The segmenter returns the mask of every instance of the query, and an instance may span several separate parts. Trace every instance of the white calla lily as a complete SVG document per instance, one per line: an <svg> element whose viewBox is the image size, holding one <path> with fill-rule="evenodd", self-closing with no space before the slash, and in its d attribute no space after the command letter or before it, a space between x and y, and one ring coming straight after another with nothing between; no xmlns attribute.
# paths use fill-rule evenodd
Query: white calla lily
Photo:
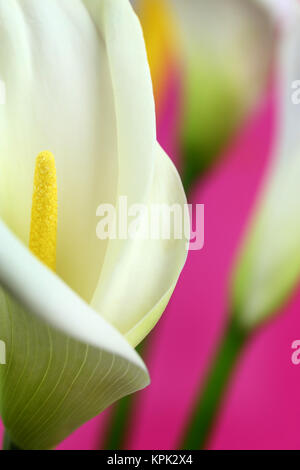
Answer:
<svg viewBox="0 0 300 470"><path fill-rule="evenodd" d="M186 241L173 238L169 240L99 240L96 236L96 209L101 202L117 205L119 195L127 196L129 204L158 202L185 205L185 196L177 172L156 141L154 104L151 82L140 25L127 0L22 0L14 1L0 0L0 78L6 85L6 103L0 106L0 337L7 345L7 364L0 367L0 393L1 415L11 439L23 449L51 448L83 423L123 396L140 389L150 383L146 367L132 347L139 343L159 319L170 297L186 258ZM46 147L54 153L57 168L58 220L56 274L47 268L28 250L35 157Z"/></svg>
<svg viewBox="0 0 300 470"><path fill-rule="evenodd" d="M205 120L212 119L210 128L205 129L206 133L210 132L211 136L205 137L216 140L216 129L220 128L220 139L224 139L224 135L231 133L257 102L265 88L269 75L272 51L273 33L271 22L263 9L251 0L212 0L208 2L204 0L169 0L170 4L176 14L177 22L181 32L182 40L182 55L185 59L188 76L186 95L187 99L187 115L190 120L190 128L194 130L194 140L199 129L197 122L202 115L204 108L206 112L201 121L205 127ZM228 129L224 129L225 125L224 120L232 126ZM206 100L208 109L205 109ZM191 132L188 127L186 132ZM201 92L201 86L205 94ZM211 112L209 106L214 110Z"/></svg>
<svg viewBox="0 0 300 470"><path fill-rule="evenodd" d="M228 76L237 88L237 92L243 90L245 94L244 100L246 100L245 106L252 104L260 94L268 73L270 62L270 53L272 49L273 32L271 26L271 22L263 8L252 0L213 0L209 2L202 0L167 0L174 13L181 36L183 49L182 54L188 62L195 63L195 71L198 63L206 59L207 66L212 65L219 71L223 70ZM225 81L222 86L227 86Z"/></svg>
<svg viewBox="0 0 300 470"><path fill-rule="evenodd" d="M233 275L233 309L242 324L247 328L251 328L259 324L272 314L277 311L289 295L299 279L300 273L300 252L299 248L300 226L298 214L300 209L299 179L300 171L300 135L299 131L300 113L300 107L292 101L293 90L292 85L295 80L299 79L300 73L299 49L300 43L300 6L296 0L290 0L284 3L284 8L275 1L267 0L259 2L270 8L270 13L275 21L274 26L279 30L277 52L279 101L278 118L278 137L274 149L274 161L269 173L269 178L252 223L252 227L246 239Z"/></svg>
<svg viewBox="0 0 300 470"><path fill-rule="evenodd" d="M207 170L220 154L221 150L258 103L269 80L274 36L271 19L260 5L252 0L136 0L134 4L143 25L155 88L160 97L161 82L166 81L163 70L170 67L169 62L179 64L182 71L183 83L183 111L181 144L184 158L184 183L188 189L197 176Z"/></svg>

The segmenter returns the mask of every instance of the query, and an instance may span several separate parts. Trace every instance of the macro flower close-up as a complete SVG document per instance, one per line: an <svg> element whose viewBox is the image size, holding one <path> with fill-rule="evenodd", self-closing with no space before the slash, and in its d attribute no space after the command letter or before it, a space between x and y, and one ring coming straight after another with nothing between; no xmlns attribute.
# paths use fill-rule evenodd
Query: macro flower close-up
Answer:
<svg viewBox="0 0 300 470"><path fill-rule="evenodd" d="M154 105L142 34L137 20L128 2L97 1L31 1L9 2L0 2L1 34L1 78L6 85L6 102L1 108L1 289L1 339L6 343L8 364L1 369L1 413L8 435L21 448L48 448L56 444L77 427L100 412L115 400L148 384L148 374L145 366L133 349L154 326L168 301L186 257L185 241L178 240L99 240L96 236L96 209L101 202L116 204L119 195L127 195L128 204L173 203L184 204L185 196L176 170L156 141Z"/></svg>
<svg viewBox="0 0 300 470"><path fill-rule="evenodd" d="M67 451L97 450L101 467L117 464L141 469L147 463L200 465L216 450L299 450L298 413L300 346L300 263L298 214L300 207L299 175L300 169L300 0L0 0L0 437L3 451Z"/></svg>

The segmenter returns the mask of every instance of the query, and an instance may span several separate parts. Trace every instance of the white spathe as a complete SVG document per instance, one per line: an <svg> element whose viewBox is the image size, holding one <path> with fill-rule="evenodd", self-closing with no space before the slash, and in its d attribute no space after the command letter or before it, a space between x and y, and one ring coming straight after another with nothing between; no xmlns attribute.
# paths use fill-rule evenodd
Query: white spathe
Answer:
<svg viewBox="0 0 300 470"><path fill-rule="evenodd" d="M271 20L263 8L259 4L252 0L166 0L175 14L178 28L182 35L183 48L182 55L188 63L188 68L192 71L197 71L198 61L207 61L207 67L213 64L216 72L220 74L225 93L228 83L239 99L239 120L249 113L256 104L265 88L270 69L270 61L274 37Z"/></svg>
<svg viewBox="0 0 300 470"><path fill-rule="evenodd" d="M300 166L300 106L292 102L292 83L299 78L300 70L299 50L300 44L300 4L295 0L286 0L284 9L280 8L276 0L259 0L269 9L269 13L275 21L274 26L278 31L277 54L275 58L277 66L278 98L278 124L277 135L273 150L274 156L263 193L257 205L250 229L243 244L233 275L232 289L233 309L243 326L250 329L258 325L279 309L290 295L300 277L300 251L299 247L300 231L300 195L299 188Z"/></svg>
<svg viewBox="0 0 300 470"><path fill-rule="evenodd" d="M173 239L144 242L126 241L99 241L96 236L96 209L101 202L116 204L119 196L128 196L128 204L159 202L185 204L185 197L179 177L171 162L156 142L153 93L141 28L128 0L22 0L14 1L0 0L0 79L6 83L6 104L0 106L0 285L0 336L7 344L7 366L0 366L0 393L1 415L11 437L21 448L51 448L84 422L97 414L116 400L147 385L149 378L145 366L132 347L139 343L159 319L170 297L186 258L186 241ZM47 269L28 250L31 204L35 159L40 150L51 150L56 159L59 208L56 275Z"/></svg>

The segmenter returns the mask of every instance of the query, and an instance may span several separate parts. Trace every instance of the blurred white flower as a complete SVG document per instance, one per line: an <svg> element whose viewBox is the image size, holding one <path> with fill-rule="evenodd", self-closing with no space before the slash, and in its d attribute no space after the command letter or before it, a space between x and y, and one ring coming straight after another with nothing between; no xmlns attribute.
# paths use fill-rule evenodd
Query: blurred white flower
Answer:
<svg viewBox="0 0 300 470"><path fill-rule="evenodd" d="M279 10L277 0L261 2L270 7L270 14L275 20L275 25L278 31L276 63L278 74L278 129L274 145L274 158L263 193L255 212L251 227L244 243L233 277L232 293L233 301L233 310L242 324L248 328L256 326L278 310L289 296L299 280L300 272L300 185L300 107L292 102L292 82L300 76L300 4L295 0L289 0L285 2L284 14Z"/></svg>
<svg viewBox="0 0 300 470"><path fill-rule="evenodd" d="M154 84L159 83L155 88L160 90L165 67L169 66L168 58L171 54L183 69L184 91L182 125L182 144L188 173L187 178L191 180L208 167L217 156L244 119L253 109L264 92L270 76L274 32L272 20L263 7L252 0L136 0L135 7L140 16L145 35Z"/></svg>

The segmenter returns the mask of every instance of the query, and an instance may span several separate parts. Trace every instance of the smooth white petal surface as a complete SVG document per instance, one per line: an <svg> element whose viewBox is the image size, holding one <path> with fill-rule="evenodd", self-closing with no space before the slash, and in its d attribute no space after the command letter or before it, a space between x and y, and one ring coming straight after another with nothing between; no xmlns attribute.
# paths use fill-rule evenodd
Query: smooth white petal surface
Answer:
<svg viewBox="0 0 300 470"><path fill-rule="evenodd" d="M141 26L128 0L122 0L115 2L108 0L97 2L90 0L84 0L98 28L105 40L114 93L117 127L117 140L119 164L117 195L127 197L128 206L146 201L151 188L155 165L156 153L155 111L151 79ZM119 240L109 243L97 288L97 293L93 296L99 297L99 292L105 293L116 266L123 262L128 246L127 241ZM94 302L95 306L99 302ZM111 316L107 311L107 316Z"/></svg>
<svg viewBox="0 0 300 470"><path fill-rule="evenodd" d="M182 239L148 243L121 241L108 244L96 238L96 207L102 203L115 203L118 196L127 196L128 204L158 202L184 204L185 198L178 174L156 143L153 94L141 28L128 0L42 0L18 0L11 2L0 0L0 77L6 84L7 103L0 107L0 264L0 339L7 343L8 364L0 368L0 405L4 423L14 442L24 448L48 448L53 446L88 419L96 415L114 401L147 385L149 378L144 364L119 331L123 332L133 344L137 344L153 326L161 314L173 289L186 257L186 241ZM54 152L57 166L59 211L57 257L57 276L40 263L27 249L35 156L44 149ZM98 313L87 305L92 297Z"/></svg>
<svg viewBox="0 0 300 470"><path fill-rule="evenodd" d="M105 45L113 89L117 129L117 139L119 172L118 177L118 194L127 195L129 204L144 201L151 184L155 162L154 153L156 144L155 117L155 108L150 73L141 26L128 0L121 0L117 2L110 0L83 0L93 19L99 33L102 37Z"/></svg>
<svg viewBox="0 0 300 470"><path fill-rule="evenodd" d="M48 448L58 443L80 425L100 412L116 400L147 385L149 381L146 369L142 361L121 335L82 300L54 274L33 257L30 253L1 222L0 227L0 282L2 286L0 294L1 311L0 324L1 339L6 342L8 364L0 367L0 394L1 412L5 426L15 442L23 448Z"/></svg>
<svg viewBox="0 0 300 470"><path fill-rule="evenodd" d="M6 83L6 104L0 107L0 215L17 235L28 245L34 166L36 155L43 150L50 150L54 154L57 166L59 213L57 255L57 274L86 300L90 300L100 275L108 243L96 239L96 209L100 203L115 203L118 192L127 194L130 199L139 201L145 194L151 182L153 170L153 148L155 144L155 121L152 89L141 30L128 0L111 1L99 0L91 2L80 0L22 0L12 1L0 0L0 79Z"/></svg>
<svg viewBox="0 0 300 470"><path fill-rule="evenodd" d="M117 111L117 121L119 125L118 146L122 152L120 166L122 170L119 175L118 196L127 196L128 207L137 203L178 203L182 207L186 200L178 174L171 163L156 143L154 127L154 108L150 75L140 25L136 17L127 13L131 7L127 1L113 2L106 0L99 4L89 0L84 0L105 38L111 71ZM175 285L186 258L186 240L176 240L152 241L110 240L99 282L92 301L93 308L115 325L123 334L127 334L139 324L139 331L131 341L135 345L141 341L155 324L150 327L141 327L141 322ZM125 50L125 45L130 33L135 44L135 50ZM133 109L131 99L133 89L136 103L140 108ZM156 322L162 313L167 302L166 300L156 316ZM128 16L130 20L130 29L122 20ZM130 74L130 78L124 82L124 73ZM124 39L124 50L120 45L120 37ZM139 69L134 65L139 62ZM126 128L127 134L121 131ZM135 294L129 296L129 291Z"/></svg>
<svg viewBox="0 0 300 470"><path fill-rule="evenodd" d="M21 0L13 1L0 0L0 78L6 83L6 104L0 107L0 215L14 232L28 245L32 193L35 158L41 150L51 150L56 159L58 182L59 213L57 255L57 273L85 299L89 300L98 277L105 251L105 243L101 244L95 237L95 210L100 200L114 201L116 193L117 171L116 123L110 74L103 40L99 36L94 24L81 0L43 0Z"/></svg>
<svg viewBox="0 0 300 470"><path fill-rule="evenodd" d="M150 239L146 237L136 240L127 240L123 255L117 264L107 258L107 263L111 262L110 276L106 276L105 283L99 284L91 305L105 318L111 322L125 335L129 335L133 344L138 344L156 323L163 312L185 262L187 254L188 241L184 237L183 229L181 239L176 239L174 223L171 215L170 239ZM164 204L171 208L174 204L184 214L183 207L186 202L184 191L178 174L172 163L157 143L155 172L153 183L147 203L150 212L151 205ZM147 221L140 224L139 234L145 229ZM134 292L133 296L128 296L128 292ZM115 241L111 240L112 249ZM156 309L158 303L160 307Z"/></svg>

